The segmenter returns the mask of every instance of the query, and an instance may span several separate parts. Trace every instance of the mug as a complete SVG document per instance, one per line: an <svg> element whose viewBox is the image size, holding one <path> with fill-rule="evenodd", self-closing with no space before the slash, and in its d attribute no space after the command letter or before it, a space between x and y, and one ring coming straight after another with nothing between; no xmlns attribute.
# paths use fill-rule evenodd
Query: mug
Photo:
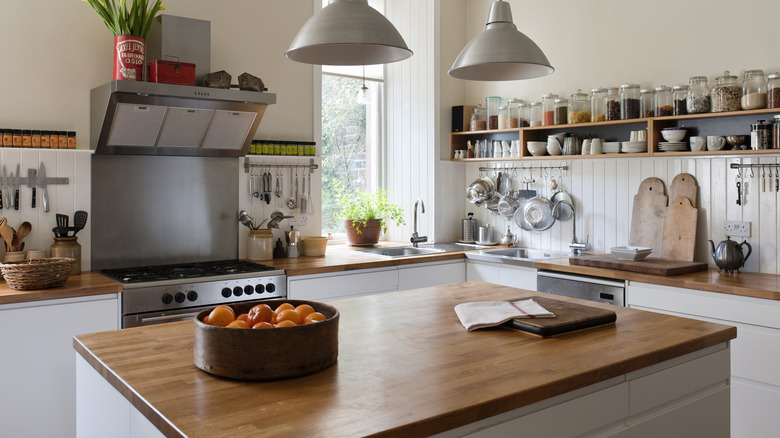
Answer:
<svg viewBox="0 0 780 438"><path fill-rule="evenodd" d="M637 132L637 140L635 141L647 141L647 131L645 130L640 130L638 131Z"/></svg>
<svg viewBox="0 0 780 438"><path fill-rule="evenodd" d="M707 144L707 149L710 151L722 150L725 145L725 137L721 136L707 136L706 140Z"/></svg>
<svg viewBox="0 0 780 438"><path fill-rule="evenodd" d="M693 151L701 151L705 150L706 146L706 141L705 137L701 136L694 136L690 137L690 150Z"/></svg>

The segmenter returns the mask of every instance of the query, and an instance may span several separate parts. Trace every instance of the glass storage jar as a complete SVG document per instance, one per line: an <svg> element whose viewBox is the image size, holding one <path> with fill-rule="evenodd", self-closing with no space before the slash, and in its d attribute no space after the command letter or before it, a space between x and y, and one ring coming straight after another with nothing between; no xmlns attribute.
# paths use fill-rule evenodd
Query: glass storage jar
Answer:
<svg viewBox="0 0 780 438"><path fill-rule="evenodd" d="M767 107L767 82L763 70L758 69L746 71L742 87L741 108L745 110L762 109Z"/></svg>
<svg viewBox="0 0 780 438"><path fill-rule="evenodd" d="M560 97L556 94L550 93L542 96L542 126L549 126L555 124L554 120L555 100Z"/></svg>
<svg viewBox="0 0 780 438"><path fill-rule="evenodd" d="M507 101L507 128L518 128L520 125L519 109L519 105L523 102L522 99L512 98Z"/></svg>
<svg viewBox="0 0 780 438"><path fill-rule="evenodd" d="M640 103L639 96L640 89L638 84L628 83L621 85L620 90L621 120L631 119L638 118L640 117Z"/></svg>
<svg viewBox="0 0 780 438"><path fill-rule="evenodd" d="M710 112L710 89L708 84L708 80L706 76L692 76L689 80L689 86L686 98L686 105L687 113L692 114L705 113Z"/></svg>
<svg viewBox="0 0 780 438"><path fill-rule="evenodd" d="M768 76L768 84L767 88L768 98L768 108L780 108L780 73L775 73Z"/></svg>
<svg viewBox="0 0 780 438"><path fill-rule="evenodd" d="M535 101L530 104L530 120L529 124L531 127L540 126L542 125L542 103L539 101Z"/></svg>
<svg viewBox="0 0 780 438"><path fill-rule="evenodd" d="M563 98L555 99L554 118L554 125L564 124L568 124L568 111L569 103L568 99Z"/></svg>
<svg viewBox="0 0 780 438"><path fill-rule="evenodd" d="M583 93L581 89L578 89L576 93L571 94L571 100L568 106L568 118L567 123L574 124L590 122L591 117L589 97L587 93Z"/></svg>
<svg viewBox="0 0 780 438"><path fill-rule="evenodd" d="M498 129L507 129L508 125L508 109L507 105L501 105L500 107L499 105L498 120Z"/></svg>
<svg viewBox="0 0 780 438"><path fill-rule="evenodd" d="M81 246L78 242L76 237L54 237L54 244L51 245L50 250L51 257L69 257L75 260L72 265L71 275L77 275L81 273Z"/></svg>
<svg viewBox="0 0 780 438"><path fill-rule="evenodd" d="M517 114L518 118L517 122L519 127L526 127L530 126L530 105L527 103L520 103L517 107Z"/></svg>
<svg viewBox="0 0 780 438"><path fill-rule="evenodd" d="M653 117L655 113L655 89L650 88L640 90L640 111L641 117L647 118L648 117Z"/></svg>
<svg viewBox="0 0 780 438"><path fill-rule="evenodd" d="M501 97L492 96L486 98L487 116L487 128L490 130L494 130L498 129L498 114L501 101Z"/></svg>
<svg viewBox="0 0 780 438"><path fill-rule="evenodd" d="M621 106L619 93L617 88L610 88L606 97L605 98L606 120L609 121L620 120L621 114Z"/></svg>
<svg viewBox="0 0 780 438"><path fill-rule="evenodd" d="M716 79L716 84L712 87L711 94L711 112L724 112L739 111L741 107L740 101L742 92L742 88L738 82L737 76L731 75L729 71L725 71L724 74Z"/></svg>
<svg viewBox="0 0 780 438"><path fill-rule="evenodd" d="M598 122L606 120L606 112L605 99L608 93L608 88L598 87L591 90L590 104L591 122Z"/></svg>
<svg viewBox="0 0 780 438"><path fill-rule="evenodd" d="M654 113L655 117L671 116L673 113L673 109L672 92L671 88L664 85L655 88L655 111Z"/></svg>
<svg viewBox="0 0 780 438"><path fill-rule="evenodd" d="M775 115L773 119L772 136L772 149L780 149L780 115Z"/></svg>
<svg viewBox="0 0 780 438"><path fill-rule="evenodd" d="M487 129L486 109L480 105L475 108L471 116L470 125L470 131L482 131Z"/></svg>
<svg viewBox="0 0 780 438"><path fill-rule="evenodd" d="M674 86L672 91L673 109L673 115L683 115L687 114L687 97L689 86L680 84Z"/></svg>

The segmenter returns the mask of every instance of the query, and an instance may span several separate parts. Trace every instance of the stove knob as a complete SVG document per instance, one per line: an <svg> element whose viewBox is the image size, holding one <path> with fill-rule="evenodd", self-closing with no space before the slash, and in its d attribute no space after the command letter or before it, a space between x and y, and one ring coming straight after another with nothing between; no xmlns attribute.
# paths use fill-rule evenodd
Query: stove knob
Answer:
<svg viewBox="0 0 780 438"><path fill-rule="evenodd" d="M187 293L187 299L190 301L196 301L198 297L198 295L196 291L192 290Z"/></svg>
<svg viewBox="0 0 780 438"><path fill-rule="evenodd" d="M244 287L244 293L248 295L252 295L254 292L254 288L252 285L248 285Z"/></svg>
<svg viewBox="0 0 780 438"><path fill-rule="evenodd" d="M182 303L184 302L186 298L185 294L181 292L177 292L174 297L175 301L178 303Z"/></svg>
<svg viewBox="0 0 780 438"><path fill-rule="evenodd" d="M266 291L269 293L273 293L274 292L276 288L274 283L269 283L266 287Z"/></svg>
<svg viewBox="0 0 780 438"><path fill-rule="evenodd" d="M225 298L230 298L232 294L232 290L230 288L226 287L222 289L222 296Z"/></svg>
<svg viewBox="0 0 780 438"><path fill-rule="evenodd" d="M162 302L167 305L172 303L173 299L173 296L169 293L165 293L162 297Z"/></svg>
<svg viewBox="0 0 780 438"><path fill-rule="evenodd" d="M235 295L237 297L241 296L243 293L243 288L239 287L241 286L237 286L233 288L233 295Z"/></svg>
<svg viewBox="0 0 780 438"><path fill-rule="evenodd" d="M263 293L265 291L265 287L261 284L257 284L255 287L256 292L259 294Z"/></svg>

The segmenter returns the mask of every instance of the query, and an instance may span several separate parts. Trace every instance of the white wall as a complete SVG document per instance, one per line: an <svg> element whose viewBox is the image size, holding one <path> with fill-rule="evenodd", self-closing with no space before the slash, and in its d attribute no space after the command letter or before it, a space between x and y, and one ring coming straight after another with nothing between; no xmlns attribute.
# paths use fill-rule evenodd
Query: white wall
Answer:
<svg viewBox="0 0 780 438"><path fill-rule="evenodd" d="M542 48L556 71L549 76L525 81L495 82L466 81L466 104L484 103L484 97L490 94L538 101L542 94L552 92L567 97L579 88L587 92L598 86L616 87L627 82L639 83L642 88L687 83L691 75L707 75L711 83L726 70L741 76L746 69L762 68L768 74L780 70L780 59L773 55L774 17L780 14L780 2L753 0L736 5L725 1L684 1L661 0L653 2L635 0L587 2L568 0L552 2L533 2L510 0L515 24ZM606 252L610 246L627 244L633 195L642 179L652 176L660 177L668 186L676 174L685 171L695 175L701 188L696 260L712 263L707 238L718 242L724 238L722 220L750 220L753 224L753 236L747 239L755 249L744 270L768 273L780 273L778 254L779 235L778 194L758 191L758 180L753 180L747 205L736 206L735 172L727 167L735 159L720 157L692 159L629 159L573 160L563 186L573 193L578 208L577 233L583 240L588 234L596 252ZM567 222L542 233L523 232L514 225L513 232L520 235L522 245L552 249L566 249L571 236L571 223ZM469 0L466 6L468 39L483 30L490 2L486 0ZM505 231L504 220L480 208L478 217L481 223L489 222ZM464 166L466 184L479 176L477 163ZM751 156L747 161L776 163L779 157L772 155L760 158ZM463 215L475 208L461 197ZM749 21L740 13L752 10ZM449 145L443 138L442 149Z"/></svg>

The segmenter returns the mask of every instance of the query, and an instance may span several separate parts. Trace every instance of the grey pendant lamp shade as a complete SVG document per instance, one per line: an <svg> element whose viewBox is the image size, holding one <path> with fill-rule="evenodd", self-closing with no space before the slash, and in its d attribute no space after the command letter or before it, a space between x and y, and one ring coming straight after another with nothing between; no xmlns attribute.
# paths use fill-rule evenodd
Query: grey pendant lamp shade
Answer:
<svg viewBox="0 0 780 438"><path fill-rule="evenodd" d="M327 6L316 13L305 23L293 40L289 50L284 54L287 58L298 62L321 65L362 65L383 64L399 61L410 57L412 53L395 27L379 12L368 4L368 0L331 0Z"/></svg>
<svg viewBox="0 0 780 438"><path fill-rule="evenodd" d="M518 31L513 22L509 3L502 1L494 1L491 5L485 30L469 42L460 53L449 72L450 76L461 79L487 81L500 81L528 79L544 76L553 72L553 68L542 51L530 38Z"/></svg>

